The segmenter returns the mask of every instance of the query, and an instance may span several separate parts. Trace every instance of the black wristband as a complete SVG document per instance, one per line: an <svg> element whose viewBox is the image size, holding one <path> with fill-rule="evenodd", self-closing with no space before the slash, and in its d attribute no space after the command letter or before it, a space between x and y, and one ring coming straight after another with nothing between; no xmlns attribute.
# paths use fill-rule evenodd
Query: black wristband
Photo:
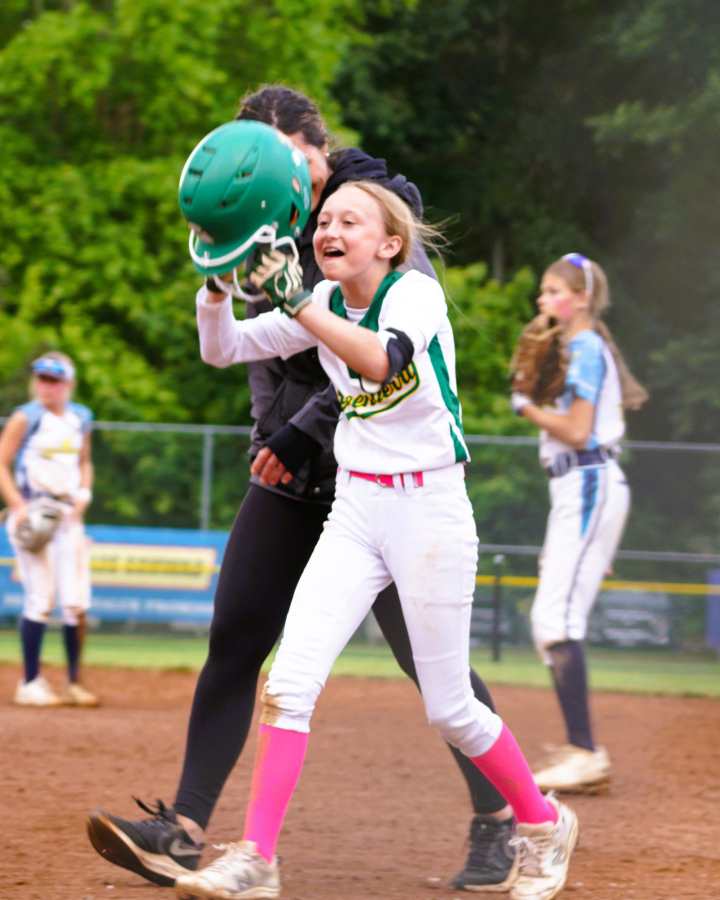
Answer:
<svg viewBox="0 0 720 900"><path fill-rule="evenodd" d="M265 444L275 455L290 474L296 475L305 463L314 456L320 453L322 448L320 443L292 424L288 423L280 429L267 440Z"/></svg>

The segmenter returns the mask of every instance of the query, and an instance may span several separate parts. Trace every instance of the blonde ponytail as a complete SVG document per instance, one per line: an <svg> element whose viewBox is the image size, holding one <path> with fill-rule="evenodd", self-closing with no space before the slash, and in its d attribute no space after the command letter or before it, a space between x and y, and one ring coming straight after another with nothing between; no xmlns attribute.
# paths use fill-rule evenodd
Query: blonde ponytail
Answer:
<svg viewBox="0 0 720 900"><path fill-rule="evenodd" d="M649 398L648 392L633 376L614 340L608 327L602 319L596 318L594 322L594 330L602 337L613 357L617 368L621 386L623 407L629 410L638 410Z"/></svg>

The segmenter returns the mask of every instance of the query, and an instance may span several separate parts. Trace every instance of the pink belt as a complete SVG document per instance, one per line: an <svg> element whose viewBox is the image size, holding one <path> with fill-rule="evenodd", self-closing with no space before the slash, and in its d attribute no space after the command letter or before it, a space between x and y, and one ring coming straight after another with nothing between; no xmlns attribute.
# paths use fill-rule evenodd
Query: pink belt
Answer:
<svg viewBox="0 0 720 900"><path fill-rule="evenodd" d="M377 483L386 486L393 487L393 475L378 475L354 471L350 471L350 476ZM423 487L423 471L412 473L414 485L418 487ZM402 474L400 476L401 483L404 487L404 478Z"/></svg>

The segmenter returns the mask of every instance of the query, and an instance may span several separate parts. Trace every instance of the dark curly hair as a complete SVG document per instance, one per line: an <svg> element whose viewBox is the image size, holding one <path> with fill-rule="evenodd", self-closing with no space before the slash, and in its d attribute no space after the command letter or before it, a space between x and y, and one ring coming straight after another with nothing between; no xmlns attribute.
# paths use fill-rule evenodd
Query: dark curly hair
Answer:
<svg viewBox="0 0 720 900"><path fill-rule="evenodd" d="M275 127L286 135L301 132L307 142L321 149L327 144L328 136L325 124L316 105L304 94L281 85L263 85L257 91L247 94L242 100L236 119L246 119L264 122Z"/></svg>

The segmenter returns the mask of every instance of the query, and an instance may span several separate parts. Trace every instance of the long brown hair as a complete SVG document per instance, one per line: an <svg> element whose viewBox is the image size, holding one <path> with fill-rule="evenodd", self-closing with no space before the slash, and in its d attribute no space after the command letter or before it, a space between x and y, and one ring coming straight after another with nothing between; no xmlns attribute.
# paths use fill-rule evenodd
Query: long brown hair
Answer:
<svg viewBox="0 0 720 900"><path fill-rule="evenodd" d="M601 316L610 307L610 294L607 276L601 267L596 262L588 260L592 276L592 294L590 300L590 311L593 321L593 328L604 340L613 357L618 371L621 387L623 407L630 410L637 410L648 400L649 394L641 384L635 379L616 344L607 325L602 321ZM575 265L567 259L561 258L548 267L546 272L563 278L574 291L579 292L587 290L586 274L584 269Z"/></svg>
<svg viewBox="0 0 720 900"><path fill-rule="evenodd" d="M263 122L276 128L288 136L300 132L308 143L322 149L328 142L328 134L326 125L315 103L304 94L282 85L262 85L257 91L244 95L236 119L249 119Z"/></svg>

